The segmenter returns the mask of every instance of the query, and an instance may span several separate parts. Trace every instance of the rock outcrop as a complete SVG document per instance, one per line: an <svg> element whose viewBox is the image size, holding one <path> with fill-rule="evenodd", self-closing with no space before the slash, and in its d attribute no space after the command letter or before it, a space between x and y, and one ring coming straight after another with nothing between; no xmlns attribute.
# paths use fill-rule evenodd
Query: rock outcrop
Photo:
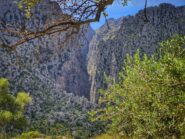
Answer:
<svg viewBox="0 0 185 139"><path fill-rule="evenodd" d="M83 28L76 34L71 35L71 37L66 37L71 33L69 31L58 33L32 40L22 45L18 46L15 51L10 52L3 48L0 48L0 77L5 77L10 81L11 89L15 93L23 90L30 93L33 98L32 104L27 109L27 115L32 119L41 119L44 117L55 117L54 119L66 121L70 122L74 124L74 120L79 122L86 116L86 110L91 106L86 98L89 98L89 91L90 85L86 66L87 62L86 60L89 43L94 33L92 29L88 26L83 26ZM36 8L31 11L33 15L30 19L26 19L16 4L11 0L0 0L0 29L18 29L21 25L30 30L39 30L46 24L56 19L60 16L63 16L59 5L55 2L50 2L50 0L45 0L39 4ZM5 32L0 32L0 44L13 44L18 38L14 36L6 34ZM78 112L78 116L73 113ZM81 112L82 117L78 117Z"/></svg>
<svg viewBox="0 0 185 139"><path fill-rule="evenodd" d="M33 74L36 73L42 77L43 76L59 84L62 89L69 93L72 93L81 96L89 97L89 89L88 76L86 68L86 55L88 48L89 41L91 40L93 34L93 30L89 27L85 26L78 34L72 35L69 39L65 40L69 32L58 33L38 39L29 42L22 46L18 46L17 51L17 56L13 53L11 60L14 59L20 60L18 66L23 66L24 69L29 69ZM30 20L25 20L21 12L17 7L17 5L10 0L6 1L2 0L0 7L2 9L0 13L1 21L1 28L3 28L5 24L7 28L17 28L22 25L26 25L26 28L33 30L39 29L48 22L54 20L62 14L59 6L54 2L45 1L37 6L33 11L33 15ZM7 44L15 42L17 38L11 36L7 36L1 33L1 40ZM12 80L16 79L10 75L5 75ZM13 69L18 73L21 72L17 69ZM6 74L10 74L7 69L4 75ZM7 60L2 60L7 64L8 64ZM86 35L82 37L82 33ZM15 65L17 63L10 63ZM12 75L16 77L16 74ZM7 59L8 53L6 57Z"/></svg>
<svg viewBox="0 0 185 139"><path fill-rule="evenodd" d="M52 120L68 122L75 126L76 122L82 122L86 117L86 110L92 106L86 98L90 99L93 103L98 101L98 89L104 87L104 75L110 76L116 80L119 72L122 68L126 54L134 54L138 48L141 52L150 55L158 48L160 42L169 38L177 34L185 34L185 6L178 7L168 4L162 4L157 7L151 7L147 9L148 22L145 21L143 10L134 16L130 16L122 18L116 20L112 19L108 20L109 28L106 24L95 32L87 25L82 27L78 33L68 37L70 30L61 33L57 33L39 38L34 40L31 40L23 45L17 47L15 51L11 52L7 51L3 48L0 48L0 77L4 77L9 79L11 85L11 89L15 93L22 90L30 93L33 98L33 102L27 109L27 114L30 119L36 119L49 118L51 122ZM45 0L34 9L32 10L33 16L29 19L25 19L22 13L15 3L10 0L0 0L0 29L5 29L18 28L25 25L25 28L32 30L37 30L42 29L43 25L51 22L60 16L64 16L58 4L49 0ZM10 44L14 42L19 38L0 31L0 44Z"/></svg>
<svg viewBox="0 0 185 139"><path fill-rule="evenodd" d="M134 54L137 49L140 49L141 53L146 53L149 55L153 53L159 45L159 41L160 42L169 38L177 34L185 34L185 6L180 7L176 7L170 4L162 4L157 7L153 7L147 8L147 12L148 22L145 21L144 11L141 11L134 16L130 16L118 19L119 20L109 20L110 28L107 27L107 25L102 26L99 30L96 31L96 35L93 38L90 44L88 58L88 71L90 78L91 83L90 96L92 102L97 102L98 94L98 89L103 87L104 81L104 75L110 76L115 79L117 76L123 65L126 54Z"/></svg>

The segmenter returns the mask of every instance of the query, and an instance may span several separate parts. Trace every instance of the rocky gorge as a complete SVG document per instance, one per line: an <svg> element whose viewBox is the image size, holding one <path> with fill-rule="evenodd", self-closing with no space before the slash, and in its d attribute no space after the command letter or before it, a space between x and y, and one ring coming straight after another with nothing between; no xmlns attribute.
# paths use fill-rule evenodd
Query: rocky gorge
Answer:
<svg viewBox="0 0 185 139"><path fill-rule="evenodd" d="M87 125L84 121L86 117L86 111L94 105L98 100L98 89L104 87L104 75L109 76L116 80L119 72L123 66L126 54L134 54L138 48L143 53L150 55L158 48L160 42L178 34L185 34L185 6L180 7L176 7L170 4L162 4L158 6L147 8L147 13L148 21L146 22L144 18L144 11L140 11L134 16L123 17L119 19L111 19L107 21L110 26L110 28L105 24L99 29L95 31L88 25L82 27L78 33L65 40L69 32L62 32L42 37L38 39L32 40L20 46L14 52L9 52L2 48L0 48L0 77L5 77L11 82L11 89L15 93L23 90L30 93L33 98L31 105L27 109L26 113L30 119L34 119L47 118L51 123L55 121L69 122L70 124L75 125L78 123ZM61 10L57 3L47 0L37 6L33 11L34 15L30 20L25 20L20 10L15 3L10 0L0 0L0 29L9 28L15 28L26 22L26 27L31 28L38 27L56 18L61 15ZM0 32L0 44L4 43L7 44L11 43L17 39L15 37L9 36L6 33ZM43 8L42 12L38 11Z"/></svg>
<svg viewBox="0 0 185 139"><path fill-rule="evenodd" d="M88 59L88 63L87 67L90 79L91 84L90 93L92 102L97 102L98 94L98 89L103 87L104 81L104 75L106 75L116 79L116 77L121 69L123 65L126 54L130 54L133 55L138 48L141 53L145 53L151 55L158 47L160 42L165 40L178 34L185 35L185 6L180 7L176 7L170 4L164 4L166 3L158 5L160 6L152 7L147 8L147 14L148 22L145 21L144 12L143 10L138 12L135 16L130 16L114 20L113 19L108 21L111 28L108 28L106 24L96 31L96 33L91 41L89 48Z"/></svg>

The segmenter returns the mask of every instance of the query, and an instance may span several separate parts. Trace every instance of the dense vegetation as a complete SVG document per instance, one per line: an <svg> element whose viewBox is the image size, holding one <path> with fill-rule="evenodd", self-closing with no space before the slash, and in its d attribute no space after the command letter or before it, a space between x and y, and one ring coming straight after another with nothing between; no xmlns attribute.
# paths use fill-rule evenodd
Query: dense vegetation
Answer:
<svg viewBox="0 0 185 139"><path fill-rule="evenodd" d="M17 139L38 138L51 138L56 137L61 138L64 136L69 138L86 139L93 137L99 139L104 138L108 139L115 138L174 138L185 138L185 102L185 36L177 36L169 40L161 43L161 46L156 53L151 56L148 56L137 51L134 56L128 55L126 57L123 69L119 74L119 80L115 81L107 78L108 89L100 89L101 96L99 102L98 107L90 113L92 122L89 121L89 117L86 118L89 125L85 127L80 124L72 127L67 123L57 123L49 126L47 119L40 119L35 122L35 124L29 125L24 114L25 106L31 102L31 97L26 92L18 92L15 98L10 92L8 80L1 77L0 82L0 138L6 138L8 136L17 136ZM17 135L21 133L22 131L22 134L18 136ZM100 136L95 136L100 134Z"/></svg>
<svg viewBox="0 0 185 139"><path fill-rule="evenodd" d="M78 120L75 124L75 121L72 125L71 121L65 122L58 121L58 122L51 121L53 120L46 116L38 117L30 117L27 112L27 117L26 119L25 110L25 106L31 102L31 97L28 93L22 92L18 92L16 96L12 95L14 93L10 92L9 85L10 87L8 80L4 78L0 78L0 139L4 139L14 137L16 136L17 139L39 138L52 138L56 137L61 138L64 136L68 138L75 138L86 139L94 135L99 131L99 132L103 131L103 127L100 121L92 123L88 118L88 114L84 115L83 113L80 113L80 110L76 110L76 113L73 113L72 117L77 118L77 115L80 120ZM74 109L80 109L76 107L75 107ZM68 111L70 111L69 108ZM47 104L46 107L47 109Z"/></svg>
<svg viewBox="0 0 185 139"><path fill-rule="evenodd" d="M107 83L112 84L105 90L100 91L102 95L99 101L99 108L94 112L92 112L95 120L102 120L108 122L108 131L113 134L116 134L123 138L185 138L185 118L184 120L185 112L185 41L185 36L182 37L178 36L172 39L161 43L161 47L158 52L150 57L146 55L141 56L139 49L134 56L128 55L125 61L123 71L119 75L119 81L115 82L111 80Z"/></svg>

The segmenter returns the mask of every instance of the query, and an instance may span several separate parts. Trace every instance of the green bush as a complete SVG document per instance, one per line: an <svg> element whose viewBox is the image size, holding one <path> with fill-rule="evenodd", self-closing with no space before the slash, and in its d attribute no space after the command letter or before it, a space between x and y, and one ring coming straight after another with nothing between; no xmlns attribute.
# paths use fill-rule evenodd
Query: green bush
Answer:
<svg viewBox="0 0 185 139"><path fill-rule="evenodd" d="M182 37L178 36L172 39L161 43L161 47L159 51L155 54L150 57L144 55L141 59L139 51L133 56L128 55L125 61L124 69L119 75L119 81L115 82L105 90L101 90L102 95L99 101L99 107L96 111L92 112L96 120L102 120L109 121L109 129L112 133L116 133L123 137L140 138L185 138L185 78L185 36Z"/></svg>
<svg viewBox="0 0 185 139"><path fill-rule="evenodd" d="M30 139L39 138L43 138L44 136L44 135L37 131L31 131L29 132L25 132L23 133L18 137L15 139Z"/></svg>
<svg viewBox="0 0 185 139"><path fill-rule="evenodd" d="M121 139L118 135L114 135L114 137L112 134L112 136L108 134L101 134L103 135L96 136L95 139Z"/></svg>

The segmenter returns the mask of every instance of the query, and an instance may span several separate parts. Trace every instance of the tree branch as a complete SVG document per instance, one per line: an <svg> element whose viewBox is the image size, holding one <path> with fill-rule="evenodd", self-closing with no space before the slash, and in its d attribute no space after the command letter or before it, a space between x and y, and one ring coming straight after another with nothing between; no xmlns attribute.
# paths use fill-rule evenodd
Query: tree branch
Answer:
<svg viewBox="0 0 185 139"><path fill-rule="evenodd" d="M62 0L58 0L59 5L64 8L61 9L64 14L65 15L56 20L51 24L47 25L42 29L38 31L31 31L25 28L24 30L20 29L1 29L0 31L1 33L10 34L17 36L19 39L18 41L12 44L3 45L3 47L7 47L11 49L11 50L15 50L17 46L24 44L24 43L37 38L47 35L53 34L59 32L64 32L72 28L78 28L83 25L86 24L88 24L92 22L96 22L100 20L101 14L105 9L106 7L107 6L112 4L114 0L99 0L99 2L97 2L89 0L82 1L81 4L75 6L72 0L67 4L73 4L69 6ZM67 14L70 10L71 14ZM66 15L65 13L66 11Z"/></svg>

